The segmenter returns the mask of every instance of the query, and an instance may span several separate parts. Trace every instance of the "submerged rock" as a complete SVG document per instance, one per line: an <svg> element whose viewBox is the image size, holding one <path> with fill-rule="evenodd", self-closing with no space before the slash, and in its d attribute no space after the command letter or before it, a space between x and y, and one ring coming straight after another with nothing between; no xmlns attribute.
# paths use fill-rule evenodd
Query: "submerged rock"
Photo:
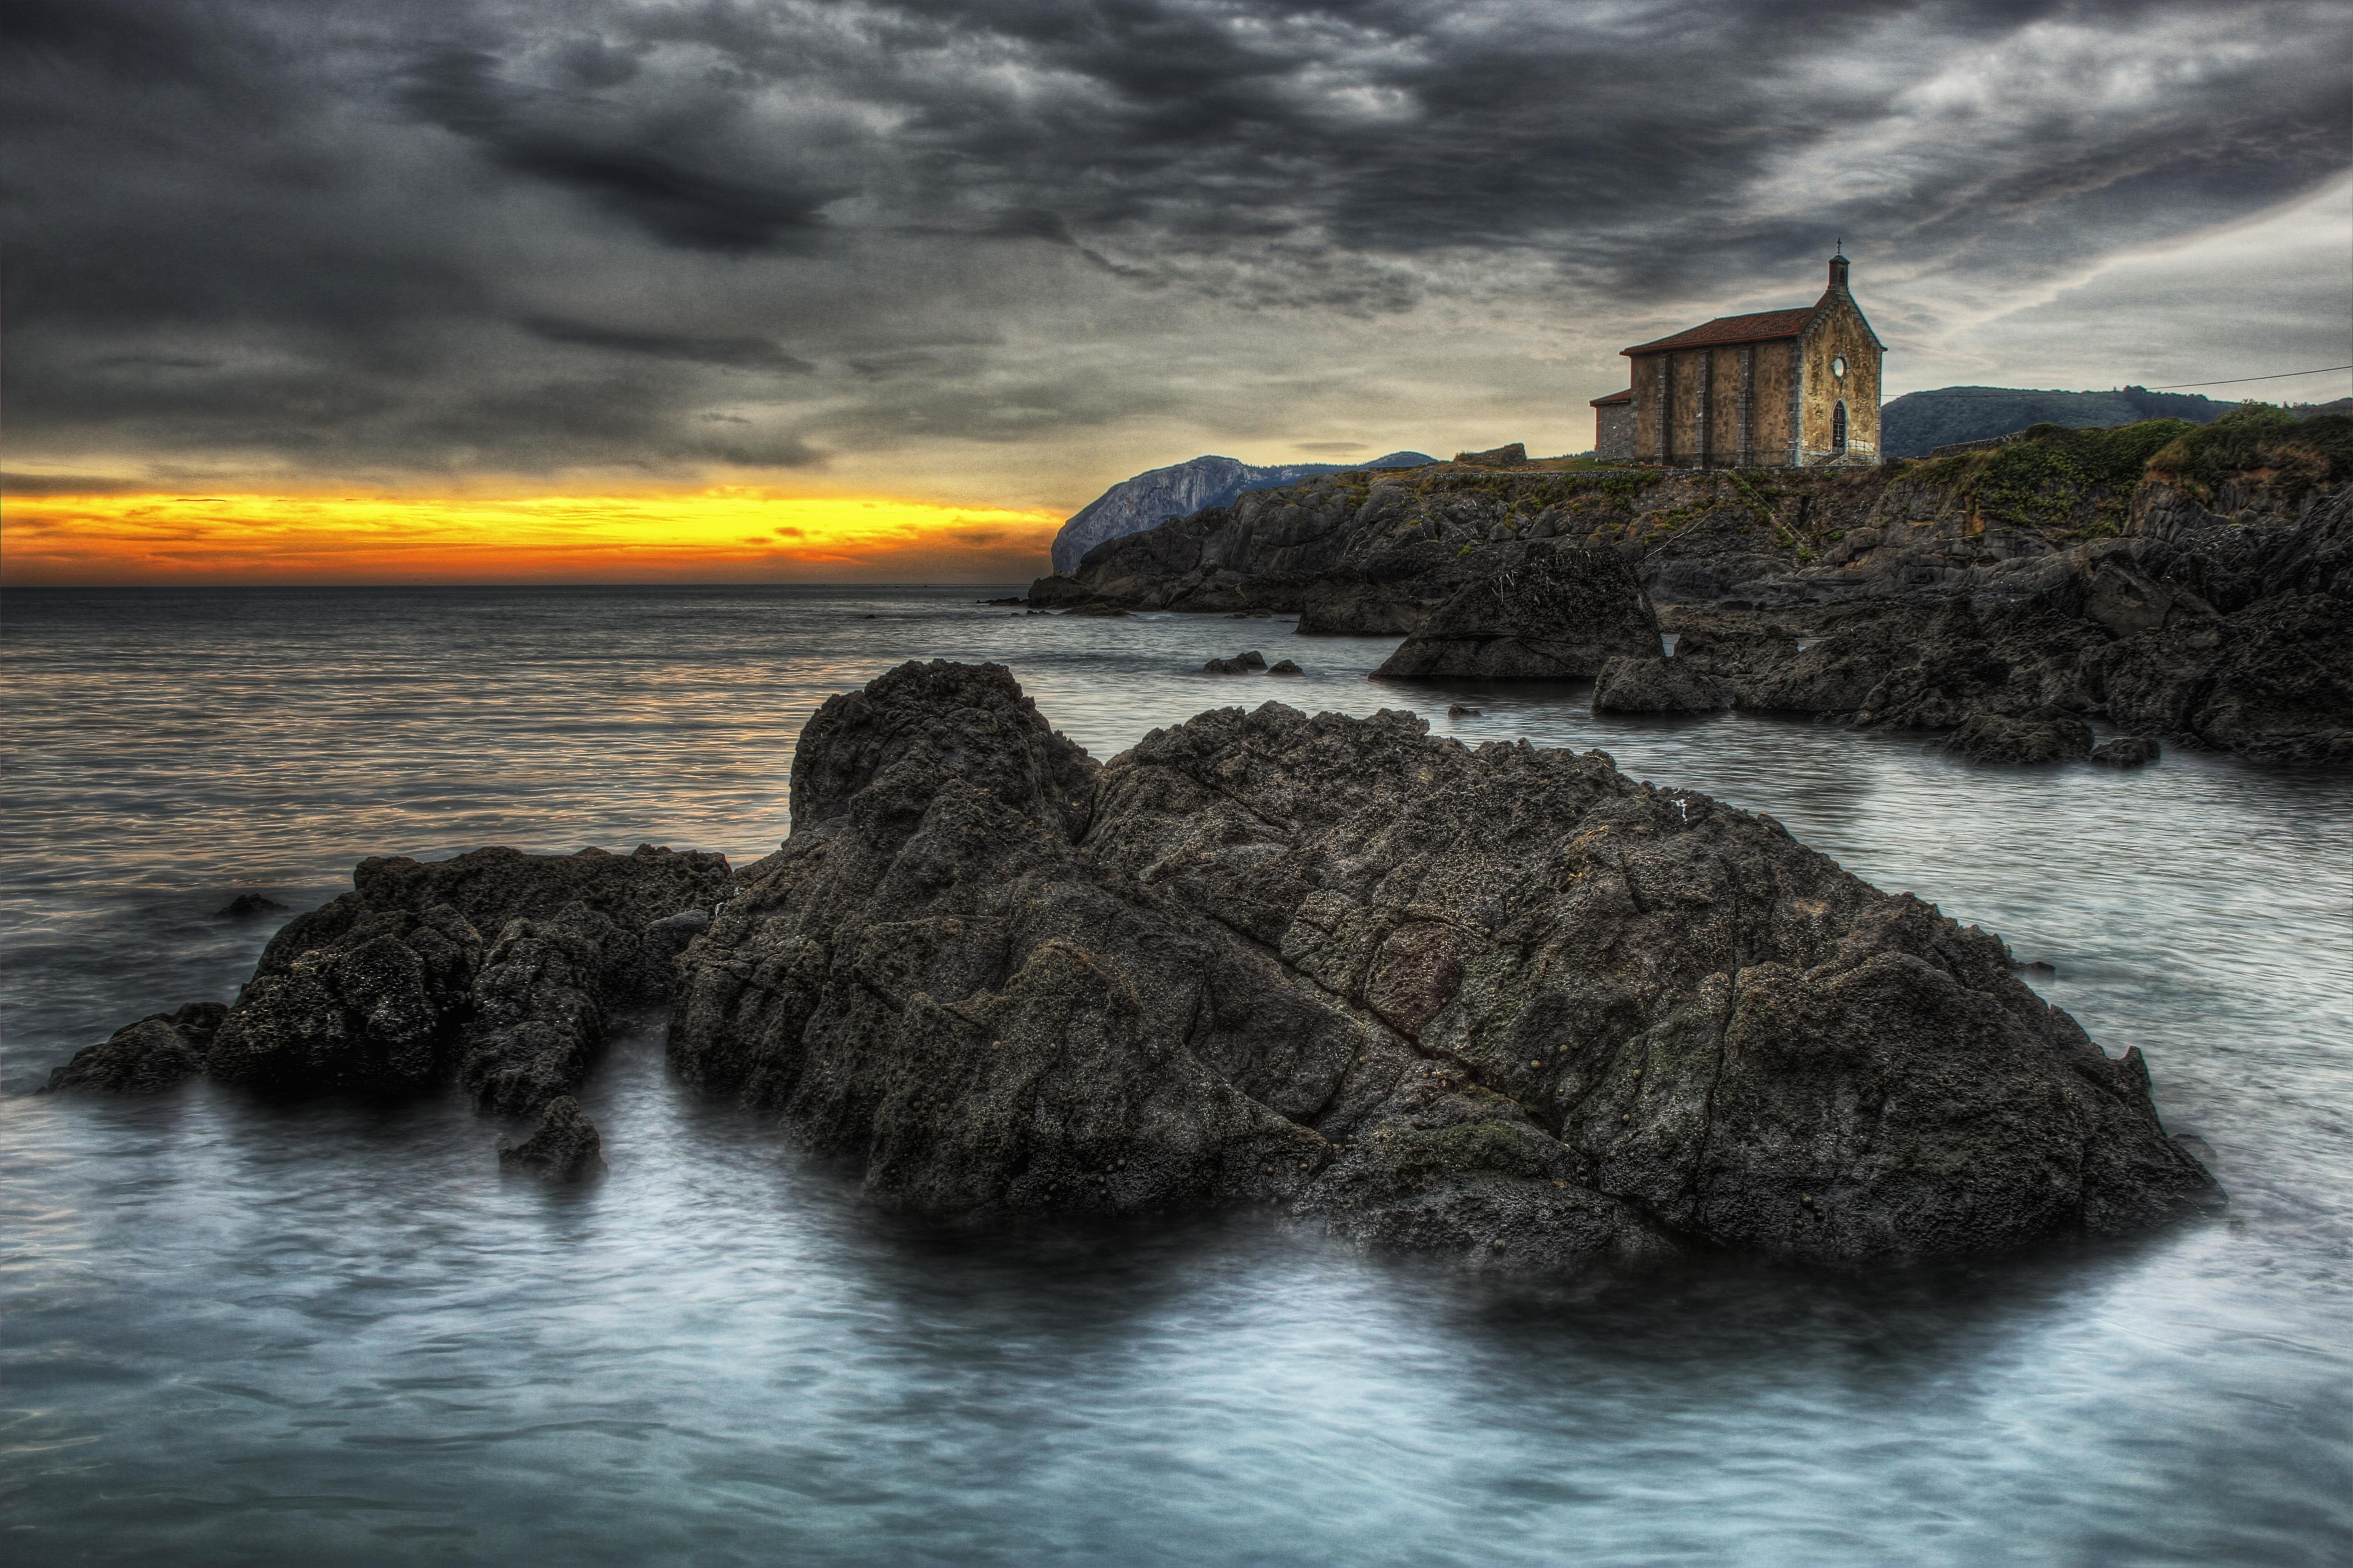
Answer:
<svg viewBox="0 0 2353 1568"><path fill-rule="evenodd" d="M583 1113L575 1099L565 1094L547 1102L540 1127L523 1144L501 1148L501 1167L519 1170L554 1182L576 1181L602 1173L607 1168L601 1155L601 1136L592 1121Z"/></svg>
<svg viewBox="0 0 2353 1568"><path fill-rule="evenodd" d="M2037 764L2086 759L2094 754L2094 738L2090 728L2080 721L2062 716L2013 719L1982 712L1969 719L1938 748L1947 754L1973 762L2009 764Z"/></svg>
<svg viewBox="0 0 2353 1568"><path fill-rule="evenodd" d="M1657 658L1662 646L1656 614L1630 565L1613 552L1533 547L1520 566L1466 584L1427 618L1375 672L1378 676L1409 679L1565 679L1594 678L1614 656Z"/></svg>
<svg viewBox="0 0 2353 1568"><path fill-rule="evenodd" d="M115 1032L107 1041L79 1050L69 1062L54 1070L46 1087L51 1092L79 1091L134 1094L157 1093L202 1072L215 1036L228 1008L216 1002L186 1005L172 1014L153 1015Z"/></svg>
<svg viewBox="0 0 2353 1568"><path fill-rule="evenodd" d="M1722 711L1730 706L1729 689L1724 681L1681 660L1621 657L1612 658L1598 679L1590 707L1594 713L1696 713Z"/></svg>
<svg viewBox="0 0 2353 1568"><path fill-rule="evenodd" d="M2132 1231L2219 1200L2211 1178L2162 1132L2137 1051L2113 1059L2012 975L2000 942L1909 897L1880 894L1764 818L1626 779L1605 758L1495 742L1467 750L1406 714L1310 717L1279 704L1205 712L1101 766L1047 726L1002 668L909 664L819 709L795 759L794 835L682 956L670 1059L688 1081L774 1113L809 1145L854 1163L875 1199L940 1216L1034 1211L1119 1214L1271 1201L1349 1236L1523 1268L1713 1247L1843 1262L1994 1251L2058 1233Z"/></svg>
<svg viewBox="0 0 2353 1568"><path fill-rule="evenodd" d="M214 919L232 920L255 918L270 913L286 912L289 907L257 892L244 892L234 897L229 903L215 913Z"/></svg>

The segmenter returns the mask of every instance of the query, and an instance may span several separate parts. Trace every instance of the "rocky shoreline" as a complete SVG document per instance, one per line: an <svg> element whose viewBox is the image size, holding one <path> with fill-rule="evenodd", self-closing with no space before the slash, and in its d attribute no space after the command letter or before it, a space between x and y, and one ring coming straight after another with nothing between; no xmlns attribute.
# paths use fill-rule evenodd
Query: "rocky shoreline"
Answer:
<svg viewBox="0 0 2353 1568"><path fill-rule="evenodd" d="M824 704L805 730L793 770L791 837L754 866L657 848L546 858L488 849L440 863L364 861L350 893L281 930L236 1004L140 1021L58 1070L54 1089L150 1092L199 1072L259 1092L399 1094L460 1087L486 1111L545 1120L503 1163L554 1177L600 1170L599 1137L575 1103L613 1010L668 1005L671 1067L688 1084L770 1114L796 1141L855 1170L873 1202L944 1219L1175 1214L1235 1205L1271 1207L1373 1245L1449 1254L1484 1268L1550 1270L1720 1251L1838 1266L1997 1253L2057 1236L2129 1234L2221 1203L2211 1177L2159 1127L2137 1051L2112 1058L2017 979L1999 940L1854 879L1765 818L1625 778L1605 755L1436 739L1410 714L1310 716L1276 703L1206 712L1102 763L1051 731L1002 667L912 663Z"/></svg>
<svg viewBox="0 0 2353 1568"><path fill-rule="evenodd" d="M1677 673L1622 671L1596 700L1602 711L1702 711L1723 707L1816 715L1858 725L1952 732L1978 717L2035 724L2109 722L2136 737L2296 763L2353 762L2353 420L2333 413L2298 421L2252 408L2207 427L2164 420L2107 432L2046 429L2000 449L1872 469L1683 473L1571 465L1446 463L1396 475L1340 474L1263 492L1091 550L1074 576L1039 579L1029 602L1045 610L1297 613L1301 634L1398 635L1409 640L1381 674L1398 679L1589 679L1613 656L1658 660L1634 626L1645 616L1674 637ZM1622 562L1625 583L1568 615L1535 605L1514 584L1578 553ZM1577 645L1563 658L1506 645L1514 637Z"/></svg>

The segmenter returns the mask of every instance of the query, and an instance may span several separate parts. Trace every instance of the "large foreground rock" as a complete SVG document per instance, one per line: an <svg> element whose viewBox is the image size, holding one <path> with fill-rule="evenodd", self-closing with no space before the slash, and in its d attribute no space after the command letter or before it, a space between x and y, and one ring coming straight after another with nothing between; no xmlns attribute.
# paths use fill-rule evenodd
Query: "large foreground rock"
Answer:
<svg viewBox="0 0 2353 1568"><path fill-rule="evenodd" d="M1759 816L1627 780L1603 757L1495 743L1467 751L1406 714L1310 717L1278 704L1204 713L1101 767L1048 727L1002 668L910 664L824 706L805 731L794 767L793 835L683 955L670 1052L688 1080L775 1113L806 1142L853 1163L875 1198L936 1215L1036 1211L1128 1214L1254 1202L1324 1217L1342 1234L1520 1267L1713 1247L1842 1262L1993 1251L2055 1235L2134 1231L2218 1199L2211 1179L2160 1130L2137 1051L2113 1059L2012 975L2000 942L1907 896L1884 896Z"/></svg>
<svg viewBox="0 0 2353 1568"><path fill-rule="evenodd" d="M1375 672L1380 676L1407 679L1592 679L1616 656L1658 658L1662 647L1656 614L1631 567L1613 552L1567 548L1532 551L1517 567L1468 583L1435 611Z"/></svg>

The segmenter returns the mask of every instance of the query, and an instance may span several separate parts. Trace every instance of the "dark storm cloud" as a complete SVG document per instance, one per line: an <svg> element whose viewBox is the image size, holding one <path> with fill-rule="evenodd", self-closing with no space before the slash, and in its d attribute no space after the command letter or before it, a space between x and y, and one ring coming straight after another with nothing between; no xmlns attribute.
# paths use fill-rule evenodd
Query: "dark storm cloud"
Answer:
<svg viewBox="0 0 2353 1568"><path fill-rule="evenodd" d="M496 58L480 49L448 50L411 64L401 97L421 118L480 144L496 163L520 174L571 189L674 246L723 252L804 248L823 226L821 208L845 193L839 190L807 189L706 167L643 142L572 132L532 100L547 95L515 92L498 79ZM570 75L586 87L615 85L635 74L605 67L609 52L597 49L598 68L583 75L576 44L563 56Z"/></svg>
<svg viewBox="0 0 2353 1568"><path fill-rule="evenodd" d="M1018 441L1183 406L1160 370L1169 322L1197 310L1280 319L1397 317L1440 298L1615 315L1784 278L1798 300L1832 236L1874 264L1942 268L1960 288L2009 286L2245 216L2311 189L2346 163L2348 15L2339 5L1956 0L1946 5L1335 0L1318 6L1156 0L522 4L520 0L18 0L6 41L9 390L15 450L58 468L231 452L351 472L807 463L927 438Z"/></svg>
<svg viewBox="0 0 2353 1568"><path fill-rule="evenodd" d="M532 333L544 341L602 351L748 370L799 374L812 373L818 367L784 351L775 342L754 337L697 337L620 330L550 317L532 317L521 323Z"/></svg>

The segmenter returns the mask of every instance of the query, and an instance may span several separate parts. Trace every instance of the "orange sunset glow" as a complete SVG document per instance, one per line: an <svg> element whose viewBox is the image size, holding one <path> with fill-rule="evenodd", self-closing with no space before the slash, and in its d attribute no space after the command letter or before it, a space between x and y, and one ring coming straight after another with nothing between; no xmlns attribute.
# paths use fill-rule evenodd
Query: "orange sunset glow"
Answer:
<svg viewBox="0 0 2353 1568"><path fill-rule="evenodd" d="M159 494L12 497L0 509L0 582L17 586L57 584L802 581L1025 581L1043 572L1049 544L1062 518L1055 512L870 497L795 497L751 488L713 488L671 494L426 498L263 494Z"/></svg>

